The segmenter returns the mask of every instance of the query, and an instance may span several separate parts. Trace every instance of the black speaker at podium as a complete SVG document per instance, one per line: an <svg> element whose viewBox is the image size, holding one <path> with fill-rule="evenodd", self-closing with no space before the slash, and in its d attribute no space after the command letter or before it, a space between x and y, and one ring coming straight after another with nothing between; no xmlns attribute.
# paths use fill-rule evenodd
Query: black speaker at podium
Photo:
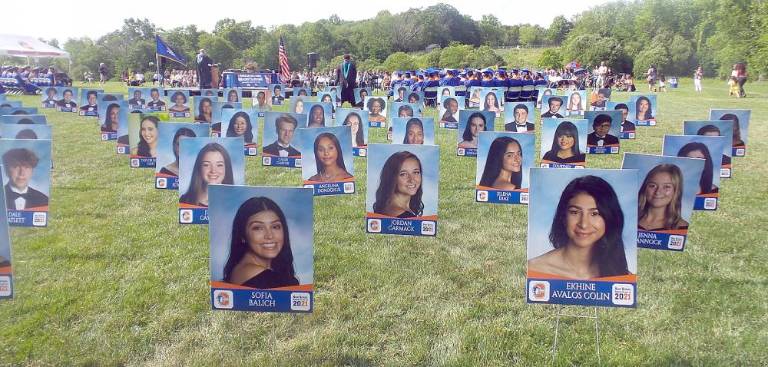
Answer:
<svg viewBox="0 0 768 367"><path fill-rule="evenodd" d="M317 62L319 58L318 54L313 52L311 52L307 54L307 65L309 69L312 69L316 67Z"/></svg>

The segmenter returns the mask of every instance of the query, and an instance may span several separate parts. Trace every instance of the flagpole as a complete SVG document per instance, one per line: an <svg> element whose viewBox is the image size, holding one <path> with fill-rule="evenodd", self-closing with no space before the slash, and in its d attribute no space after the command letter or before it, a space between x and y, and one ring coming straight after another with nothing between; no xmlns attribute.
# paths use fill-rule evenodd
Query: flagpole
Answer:
<svg viewBox="0 0 768 367"><path fill-rule="evenodd" d="M165 86L164 85L163 80L163 75L161 75L160 70L160 57L158 53L156 51L156 72L158 76L158 82L161 87Z"/></svg>

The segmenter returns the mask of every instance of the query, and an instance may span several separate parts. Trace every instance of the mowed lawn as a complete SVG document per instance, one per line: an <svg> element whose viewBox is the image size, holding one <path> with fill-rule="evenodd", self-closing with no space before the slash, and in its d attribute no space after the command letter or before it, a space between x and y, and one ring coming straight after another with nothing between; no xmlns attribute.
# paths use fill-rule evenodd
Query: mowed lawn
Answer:
<svg viewBox="0 0 768 367"><path fill-rule="evenodd" d="M0 302L0 364L63 365L538 365L551 363L555 306L525 304L527 207L474 203L475 159L455 156L455 130L437 129L441 152L438 238L365 235L366 159L356 158L357 195L315 198L315 302L313 314L264 314L212 311L209 302L208 227L177 224L177 192L154 189L152 169L129 169L128 157L115 155L113 142L100 142L96 120L44 110L55 131L50 222L48 228L11 228L16 299ZM604 365L767 365L768 361L768 224L768 142L768 83L747 83L748 99L728 98L726 82L706 79L703 94L694 93L691 79L682 79L681 87L659 95L658 127L639 128L637 141L622 141L622 151L660 154L663 134L681 134L684 119L707 119L709 108L752 108L747 157L734 159L734 177L721 183L722 200L718 212L695 212L685 253L640 250L637 309L600 309L600 353ZM563 318L556 365L596 365L594 323L589 319ZM247 158L246 180L249 185L300 186L300 170L261 167L260 157ZM587 165L597 168L620 168L621 156L590 156ZM371 129L371 142L385 142L384 129ZM28 106L36 106L40 97L18 97ZM568 307L568 313L589 314L592 309ZM106 90L126 92L126 87L114 83ZM616 93L613 100L627 100L628 94Z"/></svg>

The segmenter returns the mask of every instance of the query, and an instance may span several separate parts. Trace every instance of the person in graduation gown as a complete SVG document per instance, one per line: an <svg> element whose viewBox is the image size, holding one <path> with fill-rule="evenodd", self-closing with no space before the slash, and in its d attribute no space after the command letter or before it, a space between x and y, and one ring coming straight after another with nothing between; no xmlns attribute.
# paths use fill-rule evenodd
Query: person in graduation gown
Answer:
<svg viewBox="0 0 768 367"><path fill-rule="evenodd" d="M344 54L342 63L341 63L336 70L336 77L337 83L341 88L341 103L347 102L351 105L355 105L355 101L354 90L357 86L356 80L357 78L357 71L355 63L351 61L351 54Z"/></svg>

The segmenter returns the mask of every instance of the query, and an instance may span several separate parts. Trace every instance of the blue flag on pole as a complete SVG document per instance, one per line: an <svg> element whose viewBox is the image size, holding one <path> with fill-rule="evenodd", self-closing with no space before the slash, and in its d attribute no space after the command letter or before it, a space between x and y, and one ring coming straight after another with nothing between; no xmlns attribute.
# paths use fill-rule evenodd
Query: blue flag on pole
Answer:
<svg viewBox="0 0 768 367"><path fill-rule="evenodd" d="M186 60L182 53L176 51L169 45L158 35L156 35L156 54L161 57L164 57L173 61L186 65Z"/></svg>

